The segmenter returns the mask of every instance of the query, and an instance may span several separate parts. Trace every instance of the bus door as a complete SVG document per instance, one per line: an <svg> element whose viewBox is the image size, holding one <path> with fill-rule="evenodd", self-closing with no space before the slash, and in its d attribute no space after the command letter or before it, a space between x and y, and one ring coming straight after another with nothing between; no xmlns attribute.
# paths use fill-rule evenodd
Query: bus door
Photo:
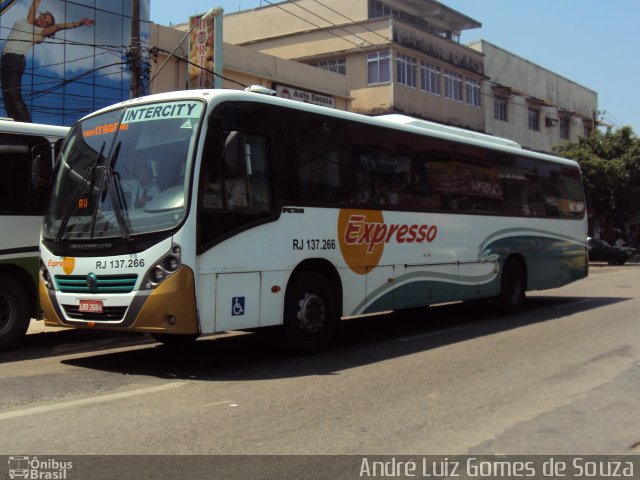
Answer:
<svg viewBox="0 0 640 480"><path fill-rule="evenodd" d="M222 109L211 126L224 125L224 128L210 129L203 161L199 213L199 274L200 284L198 294L202 332L219 331L256 327L260 324L261 273L257 271L247 271L247 267L256 269L255 262L249 262L246 256L255 251L256 240L251 241L253 228L274 218L269 172L269 149L268 134L250 132L265 130L256 127L254 118L258 114L250 108ZM264 119L264 114L258 117Z"/></svg>

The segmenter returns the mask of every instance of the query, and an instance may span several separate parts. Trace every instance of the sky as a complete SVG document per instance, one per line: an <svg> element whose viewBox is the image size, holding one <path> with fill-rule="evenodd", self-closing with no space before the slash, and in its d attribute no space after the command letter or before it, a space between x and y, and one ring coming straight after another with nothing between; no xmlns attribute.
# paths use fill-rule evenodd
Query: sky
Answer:
<svg viewBox="0 0 640 480"><path fill-rule="evenodd" d="M615 128L630 124L636 134L640 135L640 33L640 0L440 0L440 2L481 23L481 28L462 31L461 40L463 44L483 39L596 92L601 119ZM166 25L186 22L191 15L208 11L211 7L220 6L228 13L264 6L276 0L217 0L181 0L179 9L170 0L151 0L150 18L155 23Z"/></svg>

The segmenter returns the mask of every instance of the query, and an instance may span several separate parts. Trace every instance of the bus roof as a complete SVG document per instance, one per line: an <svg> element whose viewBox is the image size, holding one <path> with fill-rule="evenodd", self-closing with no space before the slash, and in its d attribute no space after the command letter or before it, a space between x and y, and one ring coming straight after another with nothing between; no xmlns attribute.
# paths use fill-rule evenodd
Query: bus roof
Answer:
<svg viewBox="0 0 640 480"><path fill-rule="evenodd" d="M467 138L474 139L499 145L517 148L522 148L520 144L512 140L506 138L498 137L487 134L461 128L446 125L420 119L400 114L389 114L376 117L405 125L415 126L433 131L457 135Z"/></svg>
<svg viewBox="0 0 640 480"><path fill-rule="evenodd" d="M209 103L227 101L250 101L280 106L313 113L326 115L345 120L407 131L418 134L510 153L539 159L579 168L577 161L524 149L517 142L504 138L426 121L404 115L392 114L373 117L361 114L335 109L253 92L231 89L196 89L159 93L124 101L97 111L84 118L105 112L115 108L121 108L139 104L171 100L192 99L199 99Z"/></svg>
<svg viewBox="0 0 640 480"><path fill-rule="evenodd" d="M17 122L10 119L2 119L0 122L0 131L7 133L25 134L47 136L65 137L70 129L69 127L43 124L21 122Z"/></svg>

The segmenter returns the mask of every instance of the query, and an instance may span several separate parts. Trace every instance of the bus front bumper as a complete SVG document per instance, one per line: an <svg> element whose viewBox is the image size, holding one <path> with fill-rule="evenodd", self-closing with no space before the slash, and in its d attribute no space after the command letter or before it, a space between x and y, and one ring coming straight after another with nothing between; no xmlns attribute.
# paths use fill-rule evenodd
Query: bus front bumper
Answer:
<svg viewBox="0 0 640 480"><path fill-rule="evenodd" d="M81 319L69 319L64 312L65 306L59 302L55 291L47 289L42 279L39 280L39 295L41 307L44 313L45 325L56 327L66 327L151 333L184 334L196 334L200 333L196 307L194 274L191 269L183 265L177 272L152 290L136 292L127 308L124 318L118 321L106 321L96 317L87 316Z"/></svg>

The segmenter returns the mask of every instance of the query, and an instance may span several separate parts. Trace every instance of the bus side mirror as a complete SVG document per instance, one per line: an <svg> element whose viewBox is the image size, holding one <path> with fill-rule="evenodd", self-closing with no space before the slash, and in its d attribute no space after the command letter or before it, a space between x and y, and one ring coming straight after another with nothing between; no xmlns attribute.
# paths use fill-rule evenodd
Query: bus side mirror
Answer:
<svg viewBox="0 0 640 480"><path fill-rule="evenodd" d="M46 158L39 154L34 157L32 161L31 176L31 185L34 190L45 186L49 183L50 179L50 170L47 163L48 163Z"/></svg>

